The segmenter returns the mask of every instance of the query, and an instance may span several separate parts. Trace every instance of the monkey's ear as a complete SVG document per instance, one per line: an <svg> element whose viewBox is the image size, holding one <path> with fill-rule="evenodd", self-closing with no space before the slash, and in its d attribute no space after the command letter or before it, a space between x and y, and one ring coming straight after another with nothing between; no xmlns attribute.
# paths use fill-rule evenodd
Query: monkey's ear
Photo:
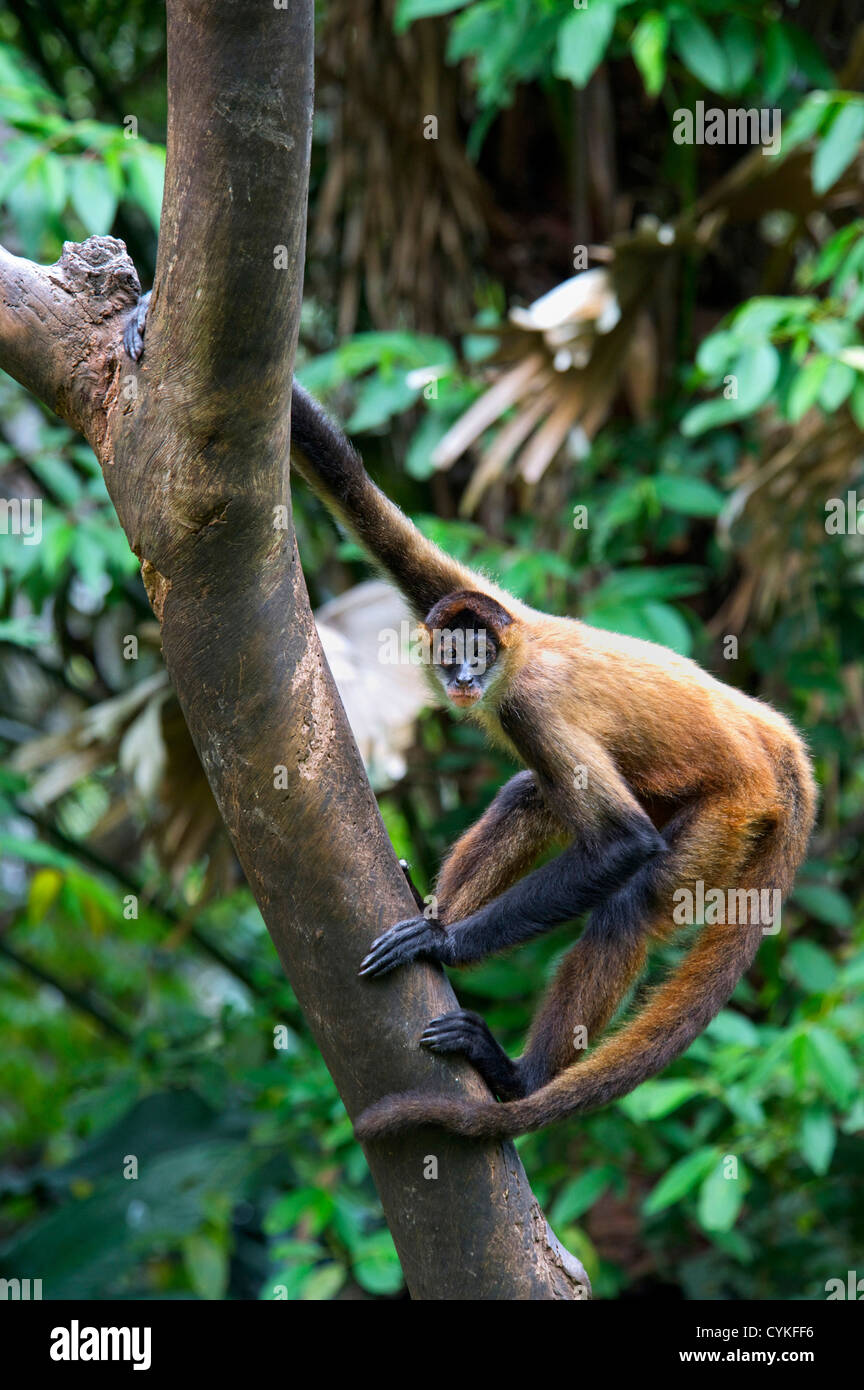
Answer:
<svg viewBox="0 0 864 1390"><path fill-rule="evenodd" d="M466 616L491 631L497 642L504 647L515 635L515 618L496 600L478 591L460 590L445 596L427 614L422 626L430 633L435 630L442 631L455 625L464 627Z"/></svg>

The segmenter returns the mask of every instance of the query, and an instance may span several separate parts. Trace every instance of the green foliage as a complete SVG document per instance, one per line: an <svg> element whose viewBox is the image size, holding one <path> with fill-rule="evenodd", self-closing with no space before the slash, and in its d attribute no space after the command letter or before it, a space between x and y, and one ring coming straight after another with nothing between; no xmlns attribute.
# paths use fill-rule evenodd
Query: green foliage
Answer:
<svg viewBox="0 0 864 1390"><path fill-rule="evenodd" d="M403 1291L398 1261L351 1127L245 888L217 904L201 901L201 865L171 884L142 836L110 839L124 772L113 764L89 767L40 820L26 800L33 778L0 765L2 1097L0 1101L0 1275L47 1269L48 1297L393 1298ZM825 787L825 833L748 980L684 1057L607 1110L519 1141L535 1189L561 1239L584 1259L601 1297L629 1290L631 1258L691 1298L821 1298L826 1277L856 1266L861 1248L860 1167L864 886L854 827L864 811L860 662L864 632L864 575L857 538L817 537L809 592L750 622L750 640L727 678L780 704L803 726ZM708 299L715 329L693 345L682 272L678 351L661 398L642 424L616 414L545 506L502 494L491 529L456 519L457 483L447 519L431 514L431 456L437 441L480 392L507 296L479 266L476 330L444 337L365 329L326 353L304 353L300 375L358 434L384 484L448 553L490 572L527 602L693 654L724 675L715 621L740 576L724 523L741 470L758 444L757 416L787 425L848 411L864 429L864 223L841 209L793 226L784 242L793 273L757 294L745 259L766 250L755 230ZM638 119L698 101L782 109L780 168L807 145L813 194L841 194L864 138L863 98L843 90L794 12L754 0L727 7L714 0L592 0L583 10L561 0L399 0L395 25L446 24L449 62L462 64L476 99L469 149L475 153L526 83L535 109L560 113L601 67L639 96ZM135 560L116 522L92 453L6 382L0 393L0 470L43 501L41 544L4 536L0 581L0 659L6 751L158 670L155 650L128 664L109 656L147 613ZM157 224L165 156L157 140L131 140L98 98L99 56L118 74L120 110L144 108L159 135L161 23L140 0L127 0L122 24L103 5L74 5L89 65L58 58L53 85L29 64L13 19L0 16L0 114L6 133L0 179L4 239L23 254L54 259L65 238ZM427 888L446 848L514 769L470 725L426 714L409 777L380 798L390 838ZM510 1051L520 1049L535 1002L573 936L566 927L518 953L454 975L461 1002L482 1012ZM361 572L355 547L334 548L331 526L300 491L294 498L305 569L316 601ZM670 158L625 194L660 211L691 197ZM568 169L579 132L568 118L556 160ZM23 669L29 684L27 709L4 706ZM219 943L221 965L178 922ZM788 555L804 553L794 514L790 515ZM130 881L140 891L139 917L123 912ZM124 1174L125 1155L137 1157L138 1177ZM574 525L577 507L588 506L589 526Z"/></svg>
<svg viewBox="0 0 864 1390"><path fill-rule="evenodd" d="M24 255L37 259L56 259L65 236L81 239L90 234L110 234L120 205L125 202L144 211L154 228L158 228L164 173L164 148L131 134L131 128L122 129L90 119L70 120L57 97L20 62L19 56L11 46L0 44L0 118L7 130L0 179L0 196Z"/></svg>
<svg viewBox="0 0 864 1390"><path fill-rule="evenodd" d="M849 223L827 240L817 255L801 265L798 278L802 288L822 288L822 295L755 297L738 308L701 344L697 356L700 384L723 387L723 395L692 407L682 420L682 432L692 437L750 416L770 403L779 414L794 424L812 407L832 416L847 400L857 421L864 424L864 342L860 326L864 310L864 222Z"/></svg>

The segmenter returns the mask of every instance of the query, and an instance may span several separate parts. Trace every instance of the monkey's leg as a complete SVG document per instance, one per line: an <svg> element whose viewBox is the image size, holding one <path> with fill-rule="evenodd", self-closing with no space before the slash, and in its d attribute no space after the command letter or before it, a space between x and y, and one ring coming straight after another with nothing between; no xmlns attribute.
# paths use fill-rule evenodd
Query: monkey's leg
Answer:
<svg viewBox="0 0 864 1390"><path fill-rule="evenodd" d="M629 989L641 973L646 962L651 912L654 905L659 867L654 861L636 873L627 885L593 913L580 939L565 956L532 1025L524 1055L515 1063L520 1095L525 1095L545 1084L563 1068L579 1060L586 1045L593 1047Z"/></svg>
<svg viewBox="0 0 864 1390"><path fill-rule="evenodd" d="M448 964L468 964L543 934L561 922L579 917L608 899L637 872L665 852L666 843L643 813L595 833L581 835L553 860L516 881L509 889L448 927L446 944L440 957Z"/></svg>
<svg viewBox="0 0 864 1390"><path fill-rule="evenodd" d="M642 971L647 953L647 925L654 900L654 882L658 875L657 861L650 862L621 890L595 911L578 943L566 954L534 1022L524 1055L514 1063L497 1043L484 1021L470 1011L460 1010L430 1022L422 1036L421 1044L439 1052L459 1052L467 1056L502 1101L522 1098L545 1083L561 1069L579 1059L579 1046L593 1045L609 1021L629 987Z"/></svg>
<svg viewBox="0 0 864 1390"><path fill-rule="evenodd" d="M666 850L666 843L644 812L635 804L607 810L601 824L585 826L579 836L556 859L538 868L464 918L450 924L446 930L421 917L407 919L396 924L378 938L361 964L360 976L378 976L420 957L456 965L467 964L531 939L570 918L576 918L606 900L643 865ZM512 864L503 834L500 845L491 847L492 859L502 855L509 868ZM478 841L476 859L480 865L486 832ZM495 802L487 814L494 825Z"/></svg>
<svg viewBox="0 0 864 1390"><path fill-rule="evenodd" d="M436 887L440 920L445 924L455 923L475 912L502 893L530 869L537 857L566 832L544 803L532 773L525 771L517 774L500 790L482 817L459 838L442 865Z"/></svg>
<svg viewBox="0 0 864 1390"><path fill-rule="evenodd" d="M531 772L518 773L502 788L480 820L459 838L444 864L438 881L439 919L448 924L474 913L504 892L529 869L536 858L564 829L546 807ZM422 955L449 962L456 960L450 945L449 934L428 911L423 916L402 921L379 937L362 963L360 975L379 975Z"/></svg>
<svg viewBox="0 0 864 1390"><path fill-rule="evenodd" d="M673 931L672 896L676 889L693 886L697 879L716 885L736 882L746 850L732 807L723 804L685 808L663 831L670 849L667 855L644 866L620 890L595 910L581 939L565 957L532 1026L525 1052L515 1065L523 1096L537 1090L566 1068L582 1061L585 1042L593 1049L626 993L642 971L651 939L662 940Z"/></svg>
<svg viewBox="0 0 864 1390"><path fill-rule="evenodd" d="M557 838L564 836L564 828L546 808L530 771L517 774L500 791L480 820L459 838L442 867L437 886L440 918L445 922L457 921L496 897L530 868L536 858ZM473 1012L459 1009L431 1021L421 1037L421 1045L437 1052L460 1052L471 1060L492 1091L505 1101L523 1094L514 1063L493 1036L482 1018Z"/></svg>

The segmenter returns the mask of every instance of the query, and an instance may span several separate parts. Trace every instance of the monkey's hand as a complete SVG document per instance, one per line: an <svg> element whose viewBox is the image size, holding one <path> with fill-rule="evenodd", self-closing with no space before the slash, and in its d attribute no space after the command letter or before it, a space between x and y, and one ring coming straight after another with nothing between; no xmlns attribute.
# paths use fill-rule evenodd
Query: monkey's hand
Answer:
<svg viewBox="0 0 864 1390"><path fill-rule="evenodd" d="M363 977L382 975L419 957L444 962L448 960L450 953L450 944L448 934L443 928L420 915L399 922L378 937L361 964L359 975Z"/></svg>

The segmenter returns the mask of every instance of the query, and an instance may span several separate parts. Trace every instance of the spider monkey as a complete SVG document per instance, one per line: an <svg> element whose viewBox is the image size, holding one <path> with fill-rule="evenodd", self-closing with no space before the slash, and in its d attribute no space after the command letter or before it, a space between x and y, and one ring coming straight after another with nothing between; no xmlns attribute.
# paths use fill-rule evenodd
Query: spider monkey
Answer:
<svg viewBox="0 0 864 1390"><path fill-rule="evenodd" d="M665 648L531 609L432 545L372 481L353 446L296 381L291 413L293 458L302 476L402 591L431 647L431 670L448 700L478 719L490 737L525 764L453 848L442 866L437 889L439 921L418 915L397 923L374 942L359 971L368 980L418 958L461 966L531 939L562 922L591 913L581 936L565 957L532 1025L523 1056L512 1061L477 1014L461 1009L429 1022L419 1042L435 1052L467 1055L498 1099L476 1101L410 1093L387 1096L361 1114L355 1130L363 1141L428 1123L478 1138L514 1136L619 1099L681 1054L721 1009L755 956L764 929L778 930L776 909L806 851L815 813L816 789L804 744L784 717ZM630 1022L597 1042L645 965L650 944L669 942L681 921L682 889L700 902L719 891L735 910L706 912L696 943ZM144 319L139 305L126 334L127 350L140 357ZM532 872L536 858L558 844L562 852Z"/></svg>

